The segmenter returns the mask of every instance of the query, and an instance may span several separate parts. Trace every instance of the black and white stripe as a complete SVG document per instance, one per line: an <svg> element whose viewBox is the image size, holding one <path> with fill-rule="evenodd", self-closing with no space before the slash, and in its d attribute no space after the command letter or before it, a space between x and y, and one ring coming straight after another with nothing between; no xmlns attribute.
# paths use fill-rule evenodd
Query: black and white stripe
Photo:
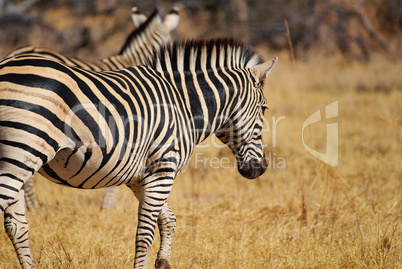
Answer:
<svg viewBox="0 0 402 269"><path fill-rule="evenodd" d="M171 241L176 225L176 218L166 202L173 183L198 143L213 133L231 148L239 164L239 172L247 178L259 177L267 169L261 135L263 113L267 103L262 92L263 81L276 61L264 63L255 52L232 40L221 39L205 42L187 42L173 45L161 50L147 65L127 68L116 71L96 72L68 66L56 61L35 55L24 55L6 59L0 62L0 208L7 215L10 207L21 205L21 187L37 171L51 181L72 187L89 189L126 184L139 200L138 219L134 268L146 268L149 250L153 241L155 227L157 223L161 234L161 243L156 264L157 268L169 268ZM6 229L23 267L34 264L29 252L27 226L23 206L18 208L18 226L12 216L8 218L6 227L18 227Z"/></svg>

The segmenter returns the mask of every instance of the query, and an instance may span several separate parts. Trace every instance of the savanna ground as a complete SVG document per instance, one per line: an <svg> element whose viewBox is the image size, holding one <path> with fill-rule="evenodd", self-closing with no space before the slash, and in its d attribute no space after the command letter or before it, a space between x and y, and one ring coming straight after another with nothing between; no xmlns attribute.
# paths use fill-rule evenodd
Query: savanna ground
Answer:
<svg viewBox="0 0 402 269"><path fill-rule="evenodd" d="M270 107L265 116L267 121L264 136L270 163L270 169L259 178L251 181L243 178L237 172L232 154L213 141L206 141L202 148L197 149L186 171L177 178L168 201L177 217L177 228L173 241L171 262L174 268L402 268L402 228L400 224L402 216L401 143L402 65L376 56L370 63L348 62L343 57L313 58L306 62L291 62L286 52L275 56L260 46L259 50L269 59L279 55L279 62L266 82L265 93ZM38 212L27 212L30 225L31 248L38 268L132 268L134 257L137 202L127 187L121 187L119 205L116 210L99 211L104 190L88 191L66 188L37 177L36 188L42 207ZM301 134L303 122L314 112L321 109L323 116L324 106L338 100L339 110L338 117L311 125L304 130L304 143L324 153L326 141L326 123L339 123L339 166L332 167L311 156L303 146ZM19 266L11 244L2 227L0 233L0 268L11 268ZM150 253L149 268L153 267L159 243L157 235Z"/></svg>

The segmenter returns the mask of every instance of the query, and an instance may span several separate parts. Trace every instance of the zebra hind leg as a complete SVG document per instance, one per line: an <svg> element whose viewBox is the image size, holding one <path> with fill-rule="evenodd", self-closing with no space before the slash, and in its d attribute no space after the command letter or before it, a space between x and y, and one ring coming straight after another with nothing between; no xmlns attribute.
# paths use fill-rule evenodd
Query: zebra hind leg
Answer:
<svg viewBox="0 0 402 269"><path fill-rule="evenodd" d="M14 137L24 138L25 133L16 133L11 136L4 135L8 129L0 129L0 213L4 212L4 224L5 230L13 245L22 268L34 268L35 266L29 248L28 226L25 214L25 201L24 196L25 192L23 186L41 166L45 157L41 158L34 155L33 152L39 154L45 150L33 150L33 147L27 145L34 145L34 142L28 140L26 145L11 140ZM0 117L4 115L0 113Z"/></svg>
<svg viewBox="0 0 402 269"><path fill-rule="evenodd" d="M4 216L4 227L6 232L12 243L17 255L20 262L22 268L36 268L29 248L29 240L28 233L29 227L26 219L25 212L25 204L24 195L25 191L21 188L17 196L11 204L5 209Z"/></svg>
<svg viewBox="0 0 402 269"><path fill-rule="evenodd" d="M171 247L172 238L176 228L176 218L173 212L168 205L167 202L165 202L158 216L158 221L157 221L160 234L161 240L160 248L157 255L157 259L155 265L156 269L169 269L171 268L169 263L170 259Z"/></svg>
<svg viewBox="0 0 402 269"><path fill-rule="evenodd" d="M39 201L38 201L34 187L34 176L32 176L24 185L23 187L25 191L25 202L27 206L28 210L33 211L39 208Z"/></svg>

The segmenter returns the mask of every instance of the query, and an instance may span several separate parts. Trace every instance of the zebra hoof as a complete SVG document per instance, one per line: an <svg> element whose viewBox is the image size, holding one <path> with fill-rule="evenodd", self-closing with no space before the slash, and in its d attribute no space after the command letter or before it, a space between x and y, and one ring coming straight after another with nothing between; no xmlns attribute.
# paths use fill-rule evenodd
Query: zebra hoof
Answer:
<svg viewBox="0 0 402 269"><path fill-rule="evenodd" d="M171 267L168 261L164 259L159 259L157 260L156 260L155 264L155 268L158 269L170 269Z"/></svg>

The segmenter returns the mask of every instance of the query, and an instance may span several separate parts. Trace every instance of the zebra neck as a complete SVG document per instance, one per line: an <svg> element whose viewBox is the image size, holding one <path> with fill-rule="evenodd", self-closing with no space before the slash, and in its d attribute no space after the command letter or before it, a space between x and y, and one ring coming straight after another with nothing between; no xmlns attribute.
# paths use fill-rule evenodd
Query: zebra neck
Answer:
<svg viewBox="0 0 402 269"><path fill-rule="evenodd" d="M154 52L158 50L161 45L166 43L170 41L170 36L168 31L162 22L160 17L157 13L152 15L151 15L150 19L130 34L126 41L124 45L117 56L123 56L127 58L132 58L132 56L141 53L144 58L139 61L136 59L136 64L143 64L147 59L152 57Z"/></svg>
<svg viewBox="0 0 402 269"><path fill-rule="evenodd" d="M208 70L207 72L195 71L188 71L177 73L175 73L173 81L182 100L184 107L188 112L188 120L193 143L197 144L203 141L211 134L217 131L227 120L238 98L237 83L227 85L220 83L218 77L221 76L222 71L218 71Z"/></svg>

